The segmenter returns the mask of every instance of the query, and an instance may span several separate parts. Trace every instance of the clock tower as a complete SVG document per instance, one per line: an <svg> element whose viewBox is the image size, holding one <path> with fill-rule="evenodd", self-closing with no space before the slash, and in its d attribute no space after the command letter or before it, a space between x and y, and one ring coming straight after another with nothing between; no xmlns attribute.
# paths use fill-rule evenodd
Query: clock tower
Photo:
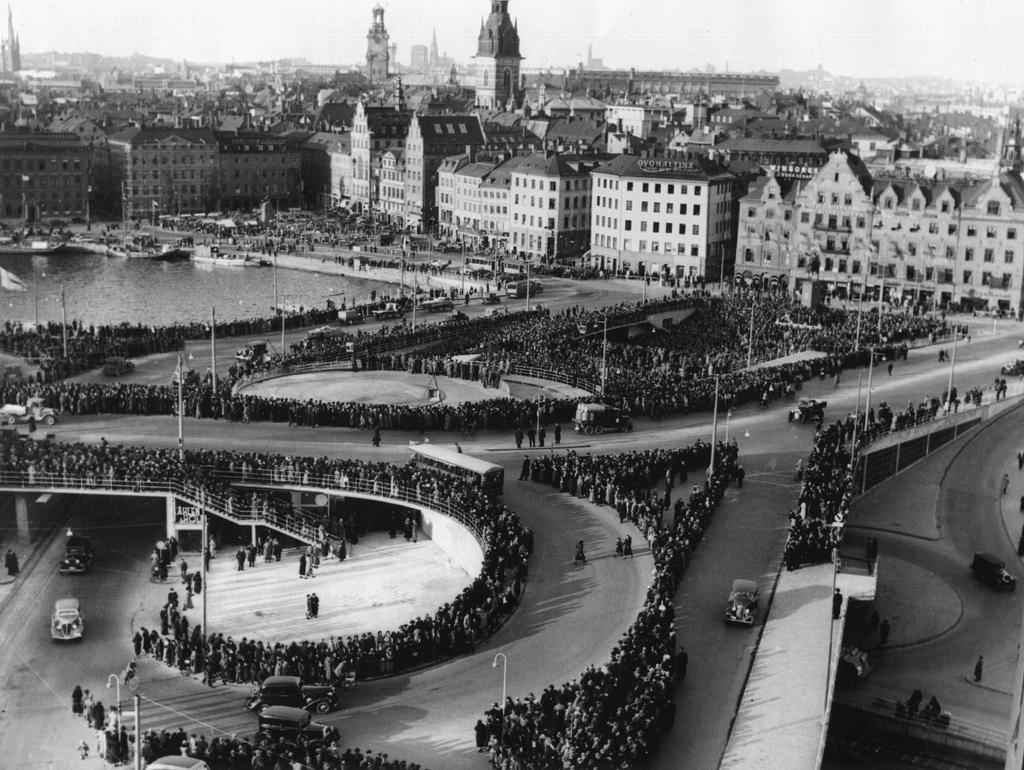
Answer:
<svg viewBox="0 0 1024 770"><path fill-rule="evenodd" d="M367 36L368 44L366 58L366 77L373 85L385 82L389 76L389 61L390 57L389 36L384 23L384 9L378 4L373 10L373 21Z"/></svg>

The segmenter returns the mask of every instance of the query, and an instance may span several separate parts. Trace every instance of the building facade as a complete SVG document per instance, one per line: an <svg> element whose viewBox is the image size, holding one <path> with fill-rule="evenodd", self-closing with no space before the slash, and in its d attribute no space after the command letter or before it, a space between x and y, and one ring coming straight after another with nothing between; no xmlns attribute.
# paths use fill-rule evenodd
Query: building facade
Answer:
<svg viewBox="0 0 1024 770"><path fill-rule="evenodd" d="M299 206L301 202L301 143L291 138L263 131L216 132L218 144L220 201L218 208L245 210L254 209L264 201L270 201L277 209Z"/></svg>
<svg viewBox="0 0 1024 770"><path fill-rule="evenodd" d="M1017 315L1021 312L1024 272L1024 181L1016 170L996 172L989 180L960 182L907 178L872 180L860 158L837 151L814 178L805 183L784 183L770 176L754 185L740 203L740 223L737 250L737 272L776 280L795 290L808 279L822 280L834 295L879 299L905 306L943 307L953 302L972 309L988 309Z"/></svg>
<svg viewBox="0 0 1024 770"><path fill-rule="evenodd" d="M445 158L466 151L472 151L484 145L485 137L478 115L450 115L414 115L411 121L405 147L406 224L424 233L433 230L438 220L437 192L438 184L438 171Z"/></svg>
<svg viewBox="0 0 1024 770"><path fill-rule="evenodd" d="M519 86L520 65L523 58L520 53L520 43L517 26L508 13L508 0L491 0L491 11L486 21L481 24L476 57L480 62L479 80L476 91L477 106L483 109L504 109Z"/></svg>
<svg viewBox="0 0 1024 770"><path fill-rule="evenodd" d="M351 158L350 135L346 133L318 132L311 137L301 146L301 171L304 202L307 207L328 209L343 205L347 197L351 179Z"/></svg>
<svg viewBox="0 0 1024 770"><path fill-rule="evenodd" d="M394 148L385 151L380 157L379 184L380 191L379 202L376 209L390 224L401 228L405 226L406 203L406 196L405 177L406 173L405 152L401 149Z"/></svg>
<svg viewBox="0 0 1024 770"><path fill-rule="evenodd" d="M590 264L596 269L680 279L687 283L700 278L717 283L730 273L734 239L733 221L734 177L722 167L701 159L647 158L622 155L601 166L593 172Z"/></svg>
<svg viewBox="0 0 1024 770"><path fill-rule="evenodd" d="M22 66L21 60L20 41L14 30L13 17L10 7L8 7L8 14L7 37L0 41L0 72L7 73L12 73L21 70Z"/></svg>
<svg viewBox="0 0 1024 770"><path fill-rule="evenodd" d="M522 157L511 173L510 198L510 251L524 259L548 261L572 260L582 256L590 242L591 172L599 164L595 158L583 158L548 152Z"/></svg>
<svg viewBox="0 0 1024 770"><path fill-rule="evenodd" d="M367 35L366 76L371 84L379 84L384 82L389 78L391 49L389 44L390 38L384 23L384 8L378 5L373 8L373 20Z"/></svg>
<svg viewBox="0 0 1024 770"><path fill-rule="evenodd" d="M107 213L120 213L124 204L129 218L145 219L162 214L195 213L215 210L220 207L220 174L217 139L211 129L142 128L131 127L111 135L106 145L95 152L98 192Z"/></svg>
<svg viewBox="0 0 1024 770"><path fill-rule="evenodd" d="M91 150L80 143L74 133L0 132L0 220L29 223L52 220L86 219L89 215L88 197Z"/></svg>
<svg viewBox="0 0 1024 770"><path fill-rule="evenodd" d="M384 106L368 106L361 101L356 107L351 135L351 152L352 168L350 197L353 205L370 210L376 209L380 196L380 182L379 175L382 154L391 149L404 150L413 114L410 110Z"/></svg>

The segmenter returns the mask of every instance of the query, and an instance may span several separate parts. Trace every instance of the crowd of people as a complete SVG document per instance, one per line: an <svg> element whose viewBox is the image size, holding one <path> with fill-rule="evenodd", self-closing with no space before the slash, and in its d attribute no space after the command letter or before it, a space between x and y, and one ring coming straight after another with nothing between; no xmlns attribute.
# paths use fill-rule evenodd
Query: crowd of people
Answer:
<svg viewBox="0 0 1024 770"><path fill-rule="evenodd" d="M554 458L551 476L546 482L555 485L555 465L559 466L558 489L589 497L599 503L626 498L636 502L635 507L624 501L619 517L636 517L634 522L644 530L656 563L653 578L640 613L611 653L610 661L600 668L590 666L573 682L547 687L539 697L511 698L488 709L476 728L477 746L490 752L491 762L498 768L532 768L540 770L568 767L605 768L633 767L649 756L675 718L674 685L685 677L688 660L685 649L677 646L674 611L675 590L692 552L701 541L712 516L738 466L738 450L734 445L718 444L713 468L703 485L695 485L687 500L677 499L670 522L653 514L654 486L664 479L669 489L689 471L706 470L711 462L711 446L701 442L685 450L658 450L596 457L571 454Z"/></svg>

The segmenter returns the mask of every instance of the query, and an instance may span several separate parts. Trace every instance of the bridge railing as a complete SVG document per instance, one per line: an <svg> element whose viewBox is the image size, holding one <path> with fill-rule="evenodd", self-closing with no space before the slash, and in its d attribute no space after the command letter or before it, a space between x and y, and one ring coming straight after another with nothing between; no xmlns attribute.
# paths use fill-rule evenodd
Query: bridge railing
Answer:
<svg viewBox="0 0 1024 770"><path fill-rule="evenodd" d="M92 475L83 476L49 472L0 470L0 488L20 488L31 487L87 490L95 494L111 491L157 494L173 494L188 504L238 524L270 526L305 542L314 541L321 521L317 516L298 510L281 511L259 500L254 500L249 504L235 504L231 497L214 494L202 487L175 480L151 480ZM471 513L441 498L439 491L413 488L393 483L389 480L350 479L344 476L336 477L332 474L293 474L271 470L227 472L217 470L213 474L219 479L228 483L257 488L300 489L316 491L365 494L382 500L405 503L429 508L457 521L471 532L482 545L483 525Z"/></svg>
<svg viewBox="0 0 1024 770"><path fill-rule="evenodd" d="M516 364L511 364L506 374L530 377L562 383L595 394L600 393L600 388L593 382L581 377L572 376L559 371Z"/></svg>

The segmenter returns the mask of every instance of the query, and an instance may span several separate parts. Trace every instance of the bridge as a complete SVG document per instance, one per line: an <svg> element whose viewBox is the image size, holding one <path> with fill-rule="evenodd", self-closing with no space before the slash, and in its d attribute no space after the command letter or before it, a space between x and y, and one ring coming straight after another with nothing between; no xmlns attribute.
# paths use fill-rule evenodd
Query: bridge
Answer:
<svg viewBox="0 0 1024 770"><path fill-rule="evenodd" d="M324 474L295 474L270 470L265 471L215 472L212 476L240 490L289 492L294 499L289 511L277 510L255 496L250 506L239 506L228 496L214 494L202 486L175 480L153 480L43 473L31 469L23 471L0 470L0 490L14 495L18 540L29 541L28 494L59 494L163 497L166 502L166 535L193 539L204 530L206 517L213 516L237 525L250 527L253 532L252 541L256 543L255 528L260 525L307 544L315 543L321 518L294 503L302 492L338 498L355 498L418 509L421 513L423 532L450 554L458 555L469 575L479 570L484 540L481 525L472 514L441 498L436 491L429 493L383 480L350 479L342 475ZM473 547L467 549L467 539L474 540Z"/></svg>

